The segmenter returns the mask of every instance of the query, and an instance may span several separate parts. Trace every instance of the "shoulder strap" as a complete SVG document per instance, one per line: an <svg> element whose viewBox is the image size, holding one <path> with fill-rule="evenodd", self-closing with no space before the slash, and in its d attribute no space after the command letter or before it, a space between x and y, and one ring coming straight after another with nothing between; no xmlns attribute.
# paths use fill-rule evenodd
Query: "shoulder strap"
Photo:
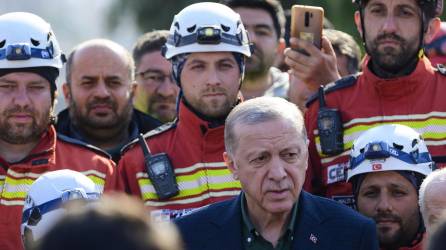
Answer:
<svg viewBox="0 0 446 250"><path fill-rule="evenodd" d="M173 122L166 123L148 132L143 135L144 139L148 139L149 138L165 132L176 127L178 118L177 120L176 118ZM139 139L137 138L135 139L126 145L121 149L121 155L131 148L137 143Z"/></svg>
<svg viewBox="0 0 446 250"><path fill-rule="evenodd" d="M342 78L334 82L328 84L324 86L324 93L326 94L342 89L355 85L359 76L362 73L359 73L351 75ZM306 105L307 108L316 100L318 99L318 92L314 94L307 100Z"/></svg>

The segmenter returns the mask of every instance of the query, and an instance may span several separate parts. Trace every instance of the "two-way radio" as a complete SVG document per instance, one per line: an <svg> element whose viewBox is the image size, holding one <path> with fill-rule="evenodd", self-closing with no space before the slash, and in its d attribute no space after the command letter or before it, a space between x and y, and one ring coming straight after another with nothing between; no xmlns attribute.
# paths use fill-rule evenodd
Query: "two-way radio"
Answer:
<svg viewBox="0 0 446 250"><path fill-rule="evenodd" d="M336 155L342 153L344 149L343 144L343 130L342 126L341 117L339 110L333 108L329 108L326 106L324 88L323 86L320 86L318 93L319 105L320 105L318 113L317 122L322 152L327 155Z"/></svg>
<svg viewBox="0 0 446 250"><path fill-rule="evenodd" d="M142 134L140 134L138 138L141 147L144 155L144 162L146 171L153 185L158 196L161 200L170 198L178 194L179 192L178 186L176 181L176 177L174 172L173 167L166 153L160 153L153 155L150 153L149 148Z"/></svg>

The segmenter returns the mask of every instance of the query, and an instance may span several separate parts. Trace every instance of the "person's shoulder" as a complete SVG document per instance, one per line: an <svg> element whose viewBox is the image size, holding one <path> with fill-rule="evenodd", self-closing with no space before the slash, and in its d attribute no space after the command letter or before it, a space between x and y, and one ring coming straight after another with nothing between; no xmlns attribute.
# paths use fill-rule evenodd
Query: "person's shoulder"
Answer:
<svg viewBox="0 0 446 250"><path fill-rule="evenodd" d="M140 131L138 132L142 133L146 133L162 125L162 122L155 118L150 115L144 113L134 108L133 110L133 114L132 118L137 124Z"/></svg>
<svg viewBox="0 0 446 250"><path fill-rule="evenodd" d="M351 208L334 200L323 197L317 196L307 193L306 194L308 199L312 201L317 207L319 212L323 213L324 216L328 218L335 218L342 221L349 221L349 223L360 222L365 222L369 220L367 218Z"/></svg>
<svg viewBox="0 0 446 250"><path fill-rule="evenodd" d="M350 88L355 86L359 77L360 77L361 73L356 73L358 74L354 74L346 76L334 82L328 84L324 86L324 93L325 95L342 90ZM319 95L317 91L316 93L309 97L305 105L306 105L307 108L311 106L316 100L318 100Z"/></svg>
<svg viewBox="0 0 446 250"><path fill-rule="evenodd" d="M97 147L87 143L67 136L60 133L58 133L57 136L57 141L62 143L62 145L65 145L69 147L74 147L80 149L86 153L88 152L91 153L99 155L108 159L111 159L111 157L108 153L101 149Z"/></svg>
<svg viewBox="0 0 446 250"><path fill-rule="evenodd" d="M175 129L177 124L177 120L175 120L175 121L167 123L164 124L144 134L143 137L146 141L150 139L153 139L161 136ZM139 138L136 138L121 149L121 155L122 155L139 144Z"/></svg>

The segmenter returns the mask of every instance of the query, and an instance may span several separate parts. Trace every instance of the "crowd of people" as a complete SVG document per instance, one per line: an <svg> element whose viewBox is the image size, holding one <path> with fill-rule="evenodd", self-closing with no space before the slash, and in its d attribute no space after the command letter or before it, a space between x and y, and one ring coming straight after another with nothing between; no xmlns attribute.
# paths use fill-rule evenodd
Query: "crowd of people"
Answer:
<svg viewBox="0 0 446 250"><path fill-rule="evenodd" d="M446 248L446 197L446 100L441 94L446 90L446 72L443 45L446 41L440 17L444 0L353 0L357 8L354 18L365 52L364 56L352 36L325 24L320 49L308 41L289 36L289 18L278 0L223 0L191 4L174 16L169 30L157 30L141 35L131 52L116 42L105 39L93 39L80 43L65 56L49 23L33 13L15 12L0 15L0 223L0 249L108 249L146 249L163 250L198 249L354 249L413 250ZM55 115L53 102L59 93L64 96L68 107ZM67 75L61 90L55 83L63 67Z"/></svg>

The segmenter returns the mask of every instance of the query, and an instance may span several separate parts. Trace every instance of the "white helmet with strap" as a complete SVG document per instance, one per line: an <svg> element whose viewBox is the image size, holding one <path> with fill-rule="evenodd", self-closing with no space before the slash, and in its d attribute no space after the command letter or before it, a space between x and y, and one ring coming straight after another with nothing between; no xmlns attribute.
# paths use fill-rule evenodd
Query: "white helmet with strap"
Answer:
<svg viewBox="0 0 446 250"><path fill-rule="evenodd" d="M425 176L432 172L434 163L423 139L420 134L413 129L407 126L398 124L390 124L378 126L368 130L362 134L354 141L350 156L350 163L347 175L348 182L353 177L366 173L384 171L398 171L396 170L411 171Z"/></svg>
<svg viewBox="0 0 446 250"><path fill-rule="evenodd" d="M164 55L168 59L180 54L196 52L237 52L248 57L251 56L251 49L248 38L247 33L239 15L227 6L217 3L207 2L203 2L190 5L178 13L174 18L169 32L170 34L165 48Z"/></svg>
<svg viewBox="0 0 446 250"><path fill-rule="evenodd" d="M93 181L83 174L72 170L65 169L45 173L38 178L31 186L28 192L23 209L21 228L21 234L25 246L42 238L48 230L64 213L63 204L69 201L78 199L87 200L97 200L100 195Z"/></svg>
<svg viewBox="0 0 446 250"><path fill-rule="evenodd" d="M61 69L62 67L64 58L60 49L59 44L51 28L50 24L38 16L30 13L22 12L13 12L0 15L0 69L28 68L35 67L51 67Z"/></svg>

